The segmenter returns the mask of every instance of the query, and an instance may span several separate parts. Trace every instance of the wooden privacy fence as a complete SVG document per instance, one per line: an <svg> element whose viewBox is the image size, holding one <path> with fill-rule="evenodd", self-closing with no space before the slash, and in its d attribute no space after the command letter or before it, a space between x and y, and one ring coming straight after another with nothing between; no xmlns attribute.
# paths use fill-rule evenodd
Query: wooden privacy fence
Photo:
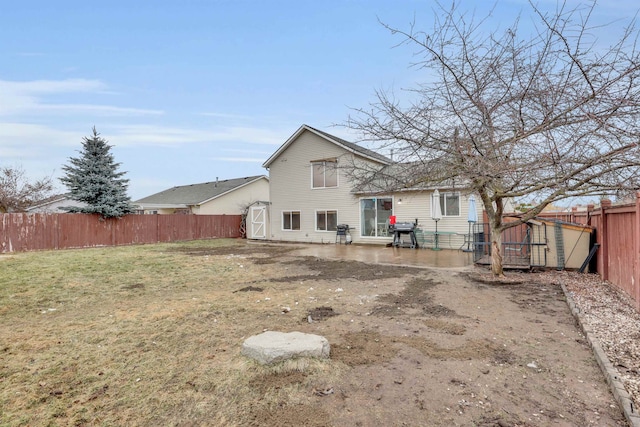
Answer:
<svg viewBox="0 0 640 427"><path fill-rule="evenodd" d="M609 200L602 200L600 208L596 209L590 204L585 211L574 211L558 214L552 213L540 215L544 217L551 217L565 221L589 225L596 229L596 242L599 246L597 253L597 271L603 279L608 281L622 290L632 297L636 305L636 309L640 310L640 190L636 195L636 199L634 203L613 206Z"/></svg>
<svg viewBox="0 0 640 427"><path fill-rule="evenodd" d="M217 238L240 238L241 215L128 215L121 218L104 219L98 215L62 213L58 214L12 213L0 215L0 253L41 250L76 248L167 242Z"/></svg>

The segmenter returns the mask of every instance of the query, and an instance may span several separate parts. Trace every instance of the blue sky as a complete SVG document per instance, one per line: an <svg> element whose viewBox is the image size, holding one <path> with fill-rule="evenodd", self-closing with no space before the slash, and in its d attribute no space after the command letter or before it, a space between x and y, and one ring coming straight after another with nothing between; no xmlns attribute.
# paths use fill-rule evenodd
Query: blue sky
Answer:
<svg viewBox="0 0 640 427"><path fill-rule="evenodd" d="M373 100L376 89L400 91L430 77L411 67L413 49L406 46L394 47L400 41L381 26L377 19L406 30L414 18L419 29L430 28L434 1L401 0L253 1L180 0L42 1L4 1L0 18L0 166L21 166L32 179L52 176L60 192L65 190L57 179L69 157L77 157L83 136L89 136L93 125L113 147L113 154L130 180L129 193L134 200L174 186L268 173L260 165L303 123L352 140L346 128L332 126L344 122L354 107L364 107ZM634 0L607 0L598 7L598 20L622 25L638 11ZM498 0L491 25L510 23L527 6L524 0ZM463 10L478 7L481 16L493 2L461 0ZM555 7L556 1L540 0L541 7Z"/></svg>

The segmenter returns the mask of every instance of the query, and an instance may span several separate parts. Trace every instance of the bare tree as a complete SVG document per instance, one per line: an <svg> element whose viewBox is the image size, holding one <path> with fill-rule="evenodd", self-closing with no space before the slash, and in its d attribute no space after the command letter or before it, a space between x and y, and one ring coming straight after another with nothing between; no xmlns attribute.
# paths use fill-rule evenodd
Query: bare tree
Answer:
<svg viewBox="0 0 640 427"><path fill-rule="evenodd" d="M53 189L52 179L49 177L34 181L28 179L24 170L22 167L16 167L0 166L0 213L17 212L22 212L32 205L49 197Z"/></svg>
<svg viewBox="0 0 640 427"><path fill-rule="evenodd" d="M519 35L520 17L503 32L482 32L489 17L480 20L465 15L453 5L449 8L438 5L434 27L429 33L418 31L412 26L406 31L382 24L405 43L415 47L418 60L413 66L428 72L427 82L409 90L406 104L395 99L393 93L378 91L376 103L355 111L345 125L361 133L363 141L376 141L379 149L393 149L395 160L402 165L404 185L432 184L452 179L466 183L471 191L479 194L489 219L492 239L492 272L502 276L501 231L530 220L551 203L572 197L622 194L640 188L640 68L635 21L623 29L615 44L602 48L592 34L592 18L597 7L594 1L571 10L561 1L553 12L546 13L530 1L535 30L524 38ZM503 222L505 201L526 198L537 201L512 222ZM352 174L369 183L377 181L371 176L386 171L354 170Z"/></svg>

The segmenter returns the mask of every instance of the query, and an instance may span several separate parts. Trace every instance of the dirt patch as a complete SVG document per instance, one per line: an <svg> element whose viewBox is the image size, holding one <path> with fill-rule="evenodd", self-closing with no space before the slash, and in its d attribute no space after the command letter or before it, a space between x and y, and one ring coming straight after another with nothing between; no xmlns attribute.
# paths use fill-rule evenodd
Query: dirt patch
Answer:
<svg viewBox="0 0 640 427"><path fill-rule="evenodd" d="M331 351L331 359L343 363L349 366L380 364L391 359L398 353L398 349L393 338L373 332L364 331L355 333L347 333L342 336L342 342L338 344L333 345Z"/></svg>
<svg viewBox="0 0 640 427"><path fill-rule="evenodd" d="M542 314L554 314L555 306L548 303L550 299L562 302L561 306L564 311L565 298L560 284L555 281L549 281L547 276L542 277L537 273L515 273L511 276L507 277L496 277L487 273L476 273L468 276L471 280L484 286L501 288L509 294L509 299L523 309L532 310Z"/></svg>
<svg viewBox="0 0 640 427"><path fill-rule="evenodd" d="M320 321L325 320L331 317L339 315L334 311L332 307L327 307L321 306L323 307L317 307L313 309L308 312L306 318L304 319L310 323L316 321Z"/></svg>
<svg viewBox="0 0 640 427"><path fill-rule="evenodd" d="M253 427L272 426L288 426L323 427L331 427L334 425L330 420L329 414L324 410L319 407L311 405L287 405L285 403L272 409L263 409L251 414L251 418L249 425Z"/></svg>
<svg viewBox="0 0 640 427"><path fill-rule="evenodd" d="M468 275L394 266L382 266L344 260L337 261L306 257L287 261L282 264L308 272L286 276L282 281L302 284L309 289L345 290L326 299L341 314L307 326L306 331L325 334L331 341L331 363L345 364L350 370L326 386L335 392L310 405L310 418L320 406L331 420L331 426L378 425L421 425L440 426L463 425L492 426L595 425L627 425L613 400L589 350L571 317L559 287L553 284L536 282L536 275L519 275L513 280L474 280ZM362 295L371 294L373 286L377 296L364 299ZM301 406L295 406L298 416L303 410ZM357 304L345 303L350 297Z"/></svg>
<svg viewBox="0 0 640 427"><path fill-rule="evenodd" d="M234 291L233 292L233 293L242 292L263 292L264 289L260 287L251 286L247 286Z"/></svg>
<svg viewBox="0 0 640 427"><path fill-rule="evenodd" d="M264 393L282 388L286 386L290 386L294 384L302 384L308 376L302 372L295 371L293 372L286 372L282 373L280 372L268 373L263 375L259 375L252 379L249 383L251 387L256 389L260 393Z"/></svg>
<svg viewBox="0 0 640 427"><path fill-rule="evenodd" d="M460 360L483 359L487 359L503 350L491 342L486 340L470 340L459 346L451 348L442 347L432 340L413 337L403 337L395 340L395 342L399 342L405 344L418 350L427 357L442 360Z"/></svg>
<svg viewBox="0 0 640 427"><path fill-rule="evenodd" d="M429 328L433 330L438 331L449 334L456 335L463 335L466 330L466 326L462 325L437 319L429 318L430 319L425 319L423 323Z"/></svg>
<svg viewBox="0 0 640 427"><path fill-rule="evenodd" d="M411 274L416 274L422 271L421 269L408 267L381 265L373 265L355 261L331 260L307 256L284 262L283 265L286 265L299 267L303 266L310 271L306 274L287 276L275 280L279 282L298 282L308 280L323 280L340 281L350 279L362 281L382 280L392 278L396 278Z"/></svg>
<svg viewBox="0 0 640 427"><path fill-rule="evenodd" d="M381 303L374 307L370 313L379 316L384 316L393 317L413 313L417 315L421 310L422 314L438 317L443 316L455 316L456 312L440 304L434 304L432 295L428 291L438 284L431 279L418 278L414 278L410 280L402 291L396 294L388 294L380 296L377 300Z"/></svg>
<svg viewBox="0 0 640 427"><path fill-rule="evenodd" d="M121 289L125 290L144 289L145 287L145 285L141 283L135 283L137 284L126 285L121 287Z"/></svg>

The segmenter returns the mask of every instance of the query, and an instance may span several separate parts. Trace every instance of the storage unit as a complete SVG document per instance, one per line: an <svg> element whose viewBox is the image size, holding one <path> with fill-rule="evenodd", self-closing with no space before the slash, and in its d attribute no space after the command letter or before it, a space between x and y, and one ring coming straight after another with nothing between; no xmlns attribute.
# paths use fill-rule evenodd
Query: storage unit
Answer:
<svg viewBox="0 0 640 427"><path fill-rule="evenodd" d="M592 246L594 229L587 225L567 223L560 221L537 218L524 224L505 230L502 235L503 268L511 268L528 269L534 267L579 270L588 257ZM481 223L474 226L473 241L474 262L478 264L487 265L491 263L491 235L488 224Z"/></svg>

